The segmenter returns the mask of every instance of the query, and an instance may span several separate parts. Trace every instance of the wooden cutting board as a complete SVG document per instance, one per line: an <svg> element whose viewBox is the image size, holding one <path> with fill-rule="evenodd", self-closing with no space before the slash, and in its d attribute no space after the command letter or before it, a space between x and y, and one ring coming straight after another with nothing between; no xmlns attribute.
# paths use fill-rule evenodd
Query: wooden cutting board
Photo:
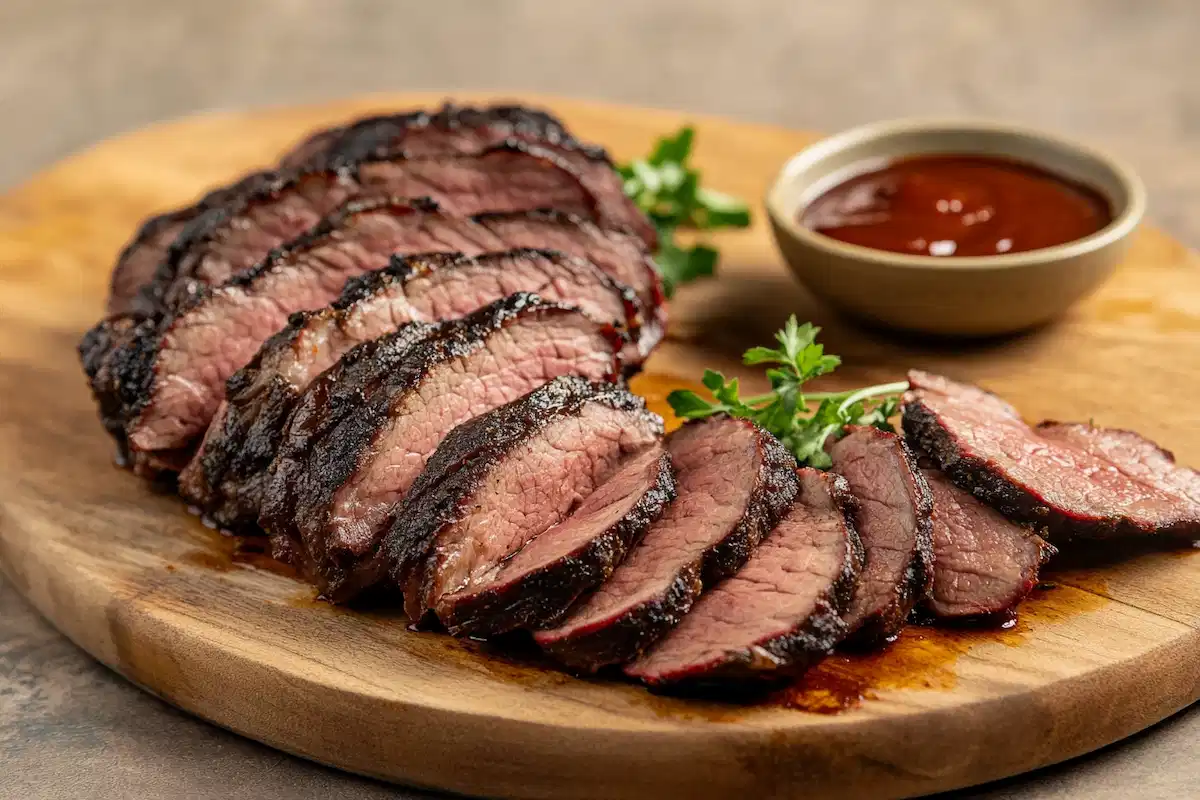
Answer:
<svg viewBox="0 0 1200 800"><path fill-rule="evenodd" d="M204 189L271 161L306 130L374 110L435 104L440 96L402 95L321 106L197 117L125 135L67 159L0 200L0 561L9 579L64 633L102 662L171 703L220 725L295 754L360 773L471 794L513 797L900 797L965 786L1060 761L1128 736L1200 697L1200 555L1191 551L1102 554L1061 564L1022 610L1018 626L1003 633L912 629L885 654L863 658L834 657L796 689L750 708L658 697L621 682L583 680L440 635L410 633L397 612L354 613L313 602L309 589L202 527L180 504L115 467L74 357L75 340L99 316L112 258L143 216L187 202ZM741 349L768 339L790 312L824 326L827 347L844 356L843 381L896 379L911 365L943 371L993 387L1032 418L1095 419L1098 424L1133 427L1173 448L1184 462L1199 464L1200 259L1152 227L1141 231L1128 262L1102 291L1058 324L1020 338L965 345L928 343L858 330L816 303L791 279L774 250L760 210L754 229L718 237L725 258L720 279L685 289L672 306L674 338L649 362L650 372L696 377L704 364L734 370ZM777 167L813 135L663 111L546 100L583 137L606 144L619 159L645 153L655 137L690 119L698 124L697 158L708 184L757 201ZM647 394L662 394L662 381L638 384Z"/></svg>

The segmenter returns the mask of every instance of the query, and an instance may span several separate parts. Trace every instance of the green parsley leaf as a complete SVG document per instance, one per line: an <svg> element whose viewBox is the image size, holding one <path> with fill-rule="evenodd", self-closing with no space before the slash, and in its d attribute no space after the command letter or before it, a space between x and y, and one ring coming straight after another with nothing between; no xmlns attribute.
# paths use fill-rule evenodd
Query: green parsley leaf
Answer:
<svg viewBox="0 0 1200 800"><path fill-rule="evenodd" d="M765 395L741 398L738 378L729 379L720 372L706 369L702 382L714 399L710 402L694 392L683 390L672 392L667 400L679 418L696 419L722 413L751 420L777 436L802 464L826 470L832 463L825 447L830 438L840 436L847 425L872 425L884 430L892 430L891 420L899 410L899 395L909 387L903 381L841 392L804 395L803 386L809 380L832 372L842 363L839 357L824 353L824 346L815 342L820 329L808 323L801 326L793 315L775 337L779 348L755 347L744 352L743 361L746 365L773 364L765 371L773 391ZM815 410L810 411L811 401L818 401Z"/></svg>
<svg viewBox="0 0 1200 800"><path fill-rule="evenodd" d="M673 242L667 242L661 246L655 260L661 274L667 296L671 296L678 285L714 274L719 258L719 253L713 248L703 245L697 245L687 249L681 248Z"/></svg>
<svg viewBox="0 0 1200 800"><path fill-rule="evenodd" d="M688 165L695 134L693 127L685 126L674 134L660 138L648 158L635 160L617 167L623 181L623 191L652 221L658 230L660 243L656 259L669 298L677 286L715 273L719 256L715 249L703 243L686 249L676 243L674 235L677 228L712 229L749 226L751 220L749 206L742 201L727 194L700 187L700 173Z"/></svg>

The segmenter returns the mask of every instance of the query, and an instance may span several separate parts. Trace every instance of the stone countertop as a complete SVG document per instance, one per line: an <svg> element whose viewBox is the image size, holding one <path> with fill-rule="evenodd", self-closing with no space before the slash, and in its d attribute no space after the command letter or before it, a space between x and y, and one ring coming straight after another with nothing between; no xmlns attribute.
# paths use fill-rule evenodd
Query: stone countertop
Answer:
<svg viewBox="0 0 1200 800"><path fill-rule="evenodd" d="M613 0L609 3L445 0L438 3L296 0L209 0L202 4L130 0L3 0L0 7L0 106L5 112L0 187L11 185L73 150L120 131L202 109L312 101L372 91L461 87L554 93L694 110L831 132L872 119L916 115L998 116L1080 137L1122 155L1140 171L1151 193L1151 219L1187 243L1200 247L1200 6L1191 0L1010 0L1006 3L966 4L952 0L845 0L823 4L776 0ZM0 580L0 798L348 798L429 796L338 773L282 754L185 716L114 676L60 636ZM960 798L1175 798L1189 796L1200 783L1200 710L1196 708L1121 744L1070 763L954 796Z"/></svg>

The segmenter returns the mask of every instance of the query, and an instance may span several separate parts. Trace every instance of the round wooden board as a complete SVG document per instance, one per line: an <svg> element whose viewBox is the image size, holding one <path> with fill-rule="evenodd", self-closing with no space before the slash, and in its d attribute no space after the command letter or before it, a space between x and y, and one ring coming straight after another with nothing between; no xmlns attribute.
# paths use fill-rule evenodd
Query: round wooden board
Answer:
<svg viewBox="0 0 1200 800"><path fill-rule="evenodd" d="M309 601L306 587L280 574L230 563L217 536L198 524L174 497L157 495L130 474L115 468L76 362L73 344L99 315L113 256L143 216L185 203L206 187L268 162L309 129L376 109L432 105L440 95L399 95L316 107L202 116L129 134L68 159L0 200L0 560L8 577L54 624L100 661L182 709L287 751L356 772L470 794L512 797L901 797L987 781L1065 759L1122 738L1188 705L1200 694L1200 558L1180 553L1142 553L1105 567L1058 569L1056 586L1026 603L1017 631L984 635L912 631L890 652L850 667L866 684L867 700L842 714L822 715L773 706L744 708L656 697L634 686L578 678L493 657L442 635L409 633L399 614L345 612ZM942 370L996 389L1032 418L1088 419L1137 429L1175 449L1183 462L1200 463L1200 427L1193 409L1200 382L1200 264L1195 256L1153 228L1141 231L1129 261L1104 289L1058 324L1018 339L963 345L926 343L858 330L818 305L790 279L773 248L760 210L753 230L721 236L721 279L685 289L672 307L675 339L653 357L651 371L695 376L705 364L733 370L744 346L765 342L790 312L824 325L827 347L846 357L840 380L894 379L909 365ZM619 159L645 153L655 136L692 119L698 126L696 159L713 187L758 200L777 167L812 135L667 112L533 98L551 106L583 137L606 144Z"/></svg>

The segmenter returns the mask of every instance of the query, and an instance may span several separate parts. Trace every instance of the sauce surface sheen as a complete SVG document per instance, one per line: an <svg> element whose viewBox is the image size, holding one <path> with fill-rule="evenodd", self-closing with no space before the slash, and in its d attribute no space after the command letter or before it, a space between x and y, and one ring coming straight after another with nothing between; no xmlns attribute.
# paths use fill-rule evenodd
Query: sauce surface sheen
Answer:
<svg viewBox="0 0 1200 800"><path fill-rule="evenodd" d="M798 218L805 227L840 241L885 251L934 257L995 255L1040 249L1081 239L1104 228L1113 218L1107 200L1096 190L1026 163L993 156L942 154L903 158L851 177L823 193L801 211Z"/></svg>

